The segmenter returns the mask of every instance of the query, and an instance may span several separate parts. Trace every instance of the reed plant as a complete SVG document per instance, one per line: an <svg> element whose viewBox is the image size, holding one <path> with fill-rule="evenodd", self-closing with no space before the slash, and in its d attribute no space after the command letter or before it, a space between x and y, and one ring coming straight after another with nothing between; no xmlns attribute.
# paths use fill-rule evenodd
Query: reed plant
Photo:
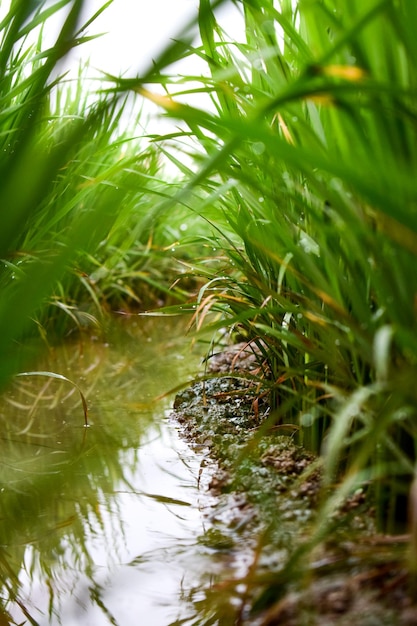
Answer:
<svg viewBox="0 0 417 626"><path fill-rule="evenodd" d="M213 248L222 248L229 262L205 275L207 281L196 303L200 321L210 312L219 315L211 327L213 333L226 326L260 350L264 387L270 392L271 424L294 423L302 443L323 455L325 486L339 484L336 497L326 500L315 537L322 537L333 511L346 496L362 485L372 485L380 528L393 533L414 519L415 497L409 495L415 472L417 398L415 384L417 360L416 303L417 198L415 189L417 114L415 103L417 46L412 31L417 9L411 0L375 0L301 1L244 0L233 3L243 17L242 39L230 41L208 0L200 0L200 43L188 50L208 64L195 91L203 91L212 99L211 111L182 104L180 96L189 92L186 79L164 76L167 97L145 94L165 109L165 113L188 125L187 134L201 145L196 157L197 170L176 196L182 204L197 187L206 195L195 209L210 223ZM227 227L211 218L213 207L220 208ZM130 83L133 90L142 90L142 84Z"/></svg>
<svg viewBox="0 0 417 626"><path fill-rule="evenodd" d="M134 303L141 306L166 295L174 266L163 252L175 239L173 233L154 228L154 207L164 194L159 149L143 138L141 111L130 115L130 130L127 126L131 104L125 93L111 93L104 88L104 79L95 83L87 79L88 67L81 66L78 73L69 73L70 63L66 58L73 48L83 45L95 37L89 34L95 20L111 2L107 2L89 19L82 20L83 0L62 0L49 3L32 0L15 0L3 6L0 27L0 162L1 190L0 247L2 300L0 306L0 383L26 366L27 349L33 336L39 331L43 337L97 324L106 309ZM178 289L177 299L184 298ZM149 262L155 256L159 263Z"/></svg>

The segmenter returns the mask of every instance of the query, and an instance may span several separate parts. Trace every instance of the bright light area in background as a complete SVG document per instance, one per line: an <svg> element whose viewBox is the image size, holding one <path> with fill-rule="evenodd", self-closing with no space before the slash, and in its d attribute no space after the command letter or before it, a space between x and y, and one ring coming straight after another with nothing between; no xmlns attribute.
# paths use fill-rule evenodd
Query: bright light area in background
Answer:
<svg viewBox="0 0 417 626"><path fill-rule="evenodd" d="M79 62L88 61L89 68L87 73L90 78L100 78L104 72L117 76L130 77L139 76L149 69L153 61L181 32L190 21L197 16L198 3L194 0L113 0L113 2L91 25L88 32L92 35L101 34L101 36L73 51L70 57L72 67L76 69ZM139 97L135 97L135 110L142 109L141 122L149 133L167 133L172 131L176 122L160 119L161 110ZM168 71L174 75L185 74L201 74L204 70L203 63L198 64L190 59L188 63L182 63L180 67L171 67ZM84 21L101 8L103 0L85 0L83 15ZM159 85L152 85L151 90L155 92L164 93ZM97 88L97 83L92 83L92 89Z"/></svg>
<svg viewBox="0 0 417 626"><path fill-rule="evenodd" d="M79 65L88 64L85 74L85 90L92 93L101 87L112 86L106 82L101 85L96 80L103 78L103 72L116 76L129 77L139 76L151 67L152 61L170 44L171 40L180 36L187 24L197 20L199 0L114 0L83 34L89 36L102 35L71 51L60 67L60 71L70 69L66 79L77 78ZM130 122L142 111L139 120L140 127L133 130L138 136L148 134L167 134L175 131L180 125L179 121L163 118L162 110L137 96L132 110L126 109L125 124L131 130ZM218 21L231 40L242 40L244 33L243 16L232 0L225 0L215 11ZM174 80L180 80L181 76L197 76L208 75L208 66L194 55L166 69ZM63 11L49 19L44 34L44 48L53 45L70 5L66 5ZM80 23L84 23L105 5L106 0L85 0ZM212 104L207 94L178 98L195 106L206 109L213 109ZM0 0L0 19L4 17L10 6L10 0ZM201 39L195 26L193 46L198 46ZM165 93L158 85L154 84L149 88L154 92ZM195 80L193 83L187 82L187 88L199 88L200 84ZM54 6L58 0L45 0L45 5ZM29 37L36 41L38 31ZM181 89L181 84L176 90L174 85L171 92Z"/></svg>
<svg viewBox="0 0 417 626"><path fill-rule="evenodd" d="M100 37L80 47L79 51L73 52L73 59L88 60L91 70L90 75L97 74L97 70L126 77L130 77L144 73L163 50L175 39L180 36L187 24L197 20L199 2L195 0L113 0L112 4L97 18L89 28L89 34L93 35L103 33ZM230 37L241 36L243 31L243 20L235 5L229 0L225 0L224 4L216 11L216 15ZM174 75L200 75L208 70L206 64L190 56L179 65L167 69ZM103 4L103 0L85 0L84 14L86 18L94 14ZM199 45L198 28L194 28L194 45Z"/></svg>
<svg viewBox="0 0 417 626"><path fill-rule="evenodd" d="M103 71L116 76L130 77L139 76L147 70L162 51L169 45L172 40L178 37L189 23L197 20L199 0L113 0L112 4L92 23L88 30L88 35L104 34L71 53L70 60L73 68L77 68L79 63L88 60L89 67L88 76L92 78L100 77ZM136 98L136 109L141 108L140 124L144 127L141 131L151 134L165 134L175 131L179 125L178 121L161 117L162 111L141 98ZM244 32L243 17L231 0L226 0L216 11L216 16L230 39L241 39ZM166 70L175 80L183 76L199 76L208 74L207 65L196 57L191 56ZM83 15L85 21L103 6L103 0L85 0ZM207 95L188 97L188 102L194 106L208 109L212 108L211 101ZM193 45L198 46L200 41L197 28L195 28ZM152 84L151 91L164 93L161 87ZM188 88L199 87L198 82L187 83ZM96 89L97 84L91 86Z"/></svg>
<svg viewBox="0 0 417 626"><path fill-rule="evenodd" d="M91 26L91 33L107 33L84 48L92 66L110 72L132 75L143 72L149 65L168 44L170 40L175 39L188 23L197 17L199 4L198 0L113 0L113 2ZM226 0L216 11L216 15L227 33L233 38L243 35L243 21L239 11L231 0ZM85 0L85 15L93 15L103 4L103 0Z"/></svg>

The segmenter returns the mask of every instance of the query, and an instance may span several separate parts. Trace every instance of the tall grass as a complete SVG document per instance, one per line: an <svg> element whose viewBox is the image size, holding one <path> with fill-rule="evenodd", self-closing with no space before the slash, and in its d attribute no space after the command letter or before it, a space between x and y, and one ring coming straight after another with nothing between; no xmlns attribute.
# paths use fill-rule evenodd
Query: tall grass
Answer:
<svg viewBox="0 0 417 626"><path fill-rule="evenodd" d="M226 325L259 346L273 410L271 421L291 420L300 427L301 442L323 454L326 484L342 480L341 495L370 480L376 493L380 527L392 531L407 520L408 492L414 475L416 436L416 278L417 222L415 181L417 124L415 100L417 46L410 30L417 14L413 1L274 2L267 0L234 2L243 15L245 28L240 41L229 41L207 0L200 1L200 44L191 51L207 62L207 73L200 78L200 87L214 102L211 113L181 104L175 97L180 85L173 77L170 97L156 99L168 115L182 119L196 142L207 157L177 198L181 203L197 185L207 194L200 213L211 221L206 209L211 204L222 209L228 228L211 220L213 248L221 243L229 259L229 269L213 272L199 299L200 312L217 311L222 315L212 329Z"/></svg>
<svg viewBox="0 0 417 626"><path fill-rule="evenodd" d="M0 305L0 384L12 373L25 366L25 353L36 326L44 337L51 329L62 334L72 328L95 324L106 308L129 304L144 306L168 290L171 270L169 259L163 259L163 249L176 239L174 232L165 233L162 226L156 234L153 225L154 206L164 193L158 149L143 140L140 119L132 119L137 134L127 133L127 98L124 93L111 93L103 88L104 77L95 92L85 78L87 68L82 67L75 78L66 75L65 59L72 48L81 46L92 38L89 28L110 2L104 3L94 16L81 23L83 0L62 0L49 3L32 0L14 0L3 12L4 16L0 26L0 174L2 183L0 191L0 246L2 299ZM158 265L149 261L153 255L161 260ZM181 291L177 290L177 298L182 299ZM55 31L57 37L48 44Z"/></svg>

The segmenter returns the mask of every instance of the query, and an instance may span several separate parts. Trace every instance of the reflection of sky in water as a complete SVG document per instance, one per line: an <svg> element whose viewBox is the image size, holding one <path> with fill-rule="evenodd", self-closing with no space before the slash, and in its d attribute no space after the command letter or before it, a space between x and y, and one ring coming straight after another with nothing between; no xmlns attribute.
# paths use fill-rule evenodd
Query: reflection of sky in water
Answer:
<svg viewBox="0 0 417 626"><path fill-rule="evenodd" d="M0 527L1 541L7 552L7 565L19 578L16 602L6 601L6 609L18 623L27 623L28 618L40 626L52 625L75 626L138 625L166 626L180 617L185 618L193 609L179 598L217 568L208 553L196 540L204 531L199 505L198 478L201 460L179 437L175 427L164 415L172 403L172 398L156 403L151 399L177 386L198 369L200 358L191 354L182 326L149 320L142 323L126 323L117 327L109 344L94 340L66 344L48 354L40 369L60 371L83 387L90 405L90 429L83 429L79 397L67 386L41 379L19 379L9 394L10 403L0 404L0 415L4 437L2 444L3 464L9 468L2 476L7 495L2 494ZM33 397L37 403L36 411L32 412ZM13 579L6 573L6 586Z"/></svg>
<svg viewBox="0 0 417 626"><path fill-rule="evenodd" d="M44 580L30 581L21 576L24 587L30 587L25 606L40 625L61 623L65 626L106 624L110 622L98 604L91 599L97 599L121 626L144 624L165 626L178 617L183 617L187 607L179 608L179 594L182 587L190 587L198 581L198 574L205 570L205 559L196 554L195 539L203 530L198 504L197 478L200 461L178 437L173 427L166 422L162 427L161 432L140 448L139 463L136 470L126 472L126 481L112 494L102 494L104 501L99 503L101 524L95 519L90 520L91 525L86 530L88 550L95 564L89 576L79 571L80 557L67 542L63 542L65 569L55 572L57 600L55 608L57 615L50 620L48 616L49 593ZM23 617L13 612L17 622ZM175 499L185 504L170 503ZM33 554L33 549L29 548L29 554Z"/></svg>

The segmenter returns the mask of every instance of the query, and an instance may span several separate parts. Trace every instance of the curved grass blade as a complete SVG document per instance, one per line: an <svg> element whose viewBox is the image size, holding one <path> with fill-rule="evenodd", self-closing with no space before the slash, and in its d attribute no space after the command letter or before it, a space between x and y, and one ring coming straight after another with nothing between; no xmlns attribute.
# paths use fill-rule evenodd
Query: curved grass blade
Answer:
<svg viewBox="0 0 417 626"><path fill-rule="evenodd" d="M75 382L68 378L63 375L54 372L44 371L33 371L29 372L22 372L15 375L20 377L27 376L43 376L60 380L64 381L70 384L77 389L80 395L81 400L83 408L84 418L84 426L87 427L89 426L88 419L88 408L86 399L83 393L80 388Z"/></svg>

